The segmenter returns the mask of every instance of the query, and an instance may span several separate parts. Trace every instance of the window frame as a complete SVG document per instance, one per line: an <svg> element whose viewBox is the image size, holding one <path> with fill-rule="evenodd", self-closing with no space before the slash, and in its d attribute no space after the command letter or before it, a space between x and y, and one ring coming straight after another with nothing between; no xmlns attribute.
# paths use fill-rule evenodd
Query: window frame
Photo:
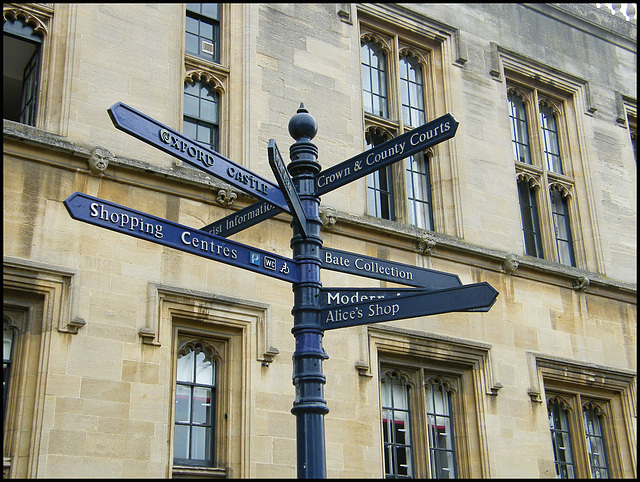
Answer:
<svg viewBox="0 0 640 482"><path fill-rule="evenodd" d="M379 324L367 326L368 342L368 355L366 364L370 370L370 375L362 368L361 375L374 377L378 382L378 396L381 396L379 381L386 370L395 370L416 388L412 392L409 405L413 407L426 406L424 382L433 376L448 382L454 390L455 438L458 476L462 478L485 478L490 476L491 472L486 424L482 414L487 408L487 399L497 395L502 386L494 380L490 345L447 337L410 332ZM413 427L417 430L412 434L415 451L413 455L416 479L427 477L428 473L426 420L424 410L412 412ZM383 436L380 431L380 474L384 475ZM382 402L379 398L379 423L378 427L382 427Z"/></svg>
<svg viewBox="0 0 640 482"><path fill-rule="evenodd" d="M411 448L413 440L413 425L411 412L413 408L411 400L415 387L411 380L394 368L382 370L383 374L380 382L381 414L383 431L383 456L384 460L385 478L389 474L396 478L412 478L415 473L413 452ZM392 423L395 429L396 420L395 415L395 411L401 411L406 413L408 429L408 443L398 444L396 440L395 430L388 432L391 434L390 441L385 441L385 432L384 427L388 426L388 419L384 419L384 411L391 411ZM393 385L391 391L391 405L385 405L382 393L383 380L390 379L393 384L394 378L400 385L401 389L405 390L405 395L407 402L407 409L396 408L393 389ZM399 446L410 452L407 475L403 476L398 474L397 456ZM387 472L388 467L386 466L387 460L393 459L393 472ZM387 453L388 449L392 452L391 456Z"/></svg>
<svg viewBox="0 0 640 482"><path fill-rule="evenodd" d="M456 455L455 470L457 477L469 477L472 461L468 459L470 449L468 443L468 431L470 422L464 417L469 410L468 404L473 402L474 396L465 400L460 395L464 389L469 389L473 383L471 372L463 367L444 366L445 364L415 361L408 358L401 361L382 352L379 357L380 363L379 373L380 419L381 428L383 426L382 379L391 373L404 382L408 390L411 450L412 474L409 478L435 478L432 474L433 467L432 452L438 448L432 447L428 427L427 398L427 386L435 382L447 387L451 396L450 403L453 414L451 418L453 429L453 451ZM383 454L382 461L382 473L386 476L386 469ZM462 461L457 454L464 454L467 458ZM383 452L386 444L383 437L381 441Z"/></svg>
<svg viewBox="0 0 640 482"><path fill-rule="evenodd" d="M605 419L604 430L607 454L611 478L636 477L635 453L632 447L636 413L636 372L593 364L588 364L565 358L551 356L538 353L528 352L527 356L532 368L531 386L528 391L533 403L544 403L556 397L564 401L569 412L569 422L574 450L575 478L590 478L582 412L582 407L589 403L597 405ZM555 460L550 436L549 439L549 457L552 464Z"/></svg>
<svg viewBox="0 0 640 482"><path fill-rule="evenodd" d="M171 379L170 443L169 461L173 476L209 476L216 477L228 475L228 464L227 455L229 441L228 424L221 422L228 417L229 409L228 403L232 361L230 359L232 346L233 331L221 330L217 326L204 326L196 320L181 316L173 318L172 335L173 341ZM184 339L196 340L207 344L215 349L217 365L216 370L216 405L214 414L213 447L213 457L212 464L190 462L186 459L174 459L176 438L175 431L176 421L177 385L178 384L177 365L178 354Z"/></svg>
<svg viewBox="0 0 640 482"><path fill-rule="evenodd" d="M515 96L523 102L528 130L529 152L531 163L514 160L516 175L516 188L520 202L519 182L525 179L536 187L535 191L542 245L543 259L574 267L581 267L584 263L584 256L576 241L580 239L577 232L578 220L578 213L573 194L576 190L571 161L567 115L568 108L566 104L572 103L572 95L564 95L560 92L552 92L535 83L527 84L515 75L507 77L506 87L508 119L511 125L511 96ZM553 114L557 132L557 147L562 168L562 173L550 170L546 160L545 141L541 117L541 108ZM556 214L553 209L552 196L560 195L567 210L568 228L568 235L563 241L570 241L568 260L562 256L558 248L558 230L556 224ZM513 134L510 139L510 153L514 150ZM528 256L527 247L523 238L523 254ZM523 219L520 215L521 227L524 231Z"/></svg>
<svg viewBox="0 0 640 482"><path fill-rule="evenodd" d="M372 137L372 132L384 132L384 140L388 140L418 127L405 124L403 113L404 108L402 94L401 59L406 58L412 59L413 63L419 67L422 80L422 99L424 120L435 118L434 82L433 67L435 51L438 47L426 39L415 39L407 32L386 32L364 21L360 21L360 45L371 42L377 45L381 53L385 56L387 69L386 85L388 115L384 117L365 111L364 84L361 79L362 108L365 130L365 138ZM368 174L366 184L366 213L372 216L418 227L419 229L436 230L433 199L437 199L440 195L434 192L434 184L428 186L430 202L426 204L429 208L428 217L423 224L431 227L420 228L419 224L412 224L411 213L409 204L415 201L409 198L409 187L407 183L405 162L397 162L388 167L392 176L392 201L390 205L391 211L389 217L381 217L369 201L370 195L369 187L375 174ZM430 172L426 178L431 182L434 178L433 165L435 150L431 148L426 151L412 156L422 161Z"/></svg>
<svg viewBox="0 0 640 482"><path fill-rule="evenodd" d="M35 65L31 69L32 73L37 70L36 83L32 83L31 94L31 102L29 118L26 123L23 117L24 103L24 73L21 81L20 106L19 120L15 122L39 128L45 124L44 113L44 102L43 95L47 78L46 69L42 68L46 65L48 44L48 34L46 24L50 19L52 12L48 12L46 7L25 6L13 7L3 11L6 20L3 25L3 38L7 36L30 45L34 46L34 52L29 54L29 58L25 63L25 70L35 57ZM16 28L14 22L21 22L22 28ZM37 14L33 8L38 10Z"/></svg>
<svg viewBox="0 0 640 482"><path fill-rule="evenodd" d="M542 241L542 235L540 225L540 217L538 205L538 200L539 184L530 178L519 176L517 180L519 204L520 208L523 237L524 246L526 255L532 256L540 258L544 258L544 251ZM524 210L527 210L532 227L530 231L526 225L524 218L525 214ZM522 201L521 189L526 189L529 199L529 204ZM527 230L533 237L534 245L531 247L527 241Z"/></svg>
<svg viewBox="0 0 640 482"><path fill-rule="evenodd" d="M190 395L189 410L189 420L185 422L177 420L174 416L174 439L173 466L187 466L213 468L220 466L217 450L220 418L218 412L220 406L218 392L218 378L223 362L223 356L220 352L220 346L225 352L224 341L206 337L192 335L179 331L175 361L176 369L175 387L176 407L177 412L178 386L188 387ZM189 427L188 446L190 450L193 442L193 428L208 428L212 431L208 441L211 445L210 459L206 459L202 462L197 462L204 459L195 459L190 456L186 458L175 458L175 451L176 438L175 434L177 426ZM197 360L194 360L194 380L190 382L179 379L178 374L179 357L188 345L192 345L191 351L186 354L195 352L197 358L198 348L202 352L209 351L212 363L213 379L211 384L198 383L195 372ZM209 389L211 393L211 402L215 404L210 415L212 419L209 423L200 424L193 422L194 402L194 393L195 389Z"/></svg>
<svg viewBox="0 0 640 482"><path fill-rule="evenodd" d="M553 387L545 388L547 411L550 401L556 399L561 400L567 412L568 430L570 437L573 460L574 478L591 478L591 468L588 437L584 424L584 413L585 407L595 407L601 424L602 436L604 442L605 458L607 463L608 477L619 477L619 465L613 461L609 456L610 451L615 449L618 440L613 427L611 401L603 398L603 394L598 394L576 386L572 392L554 385ZM557 464L555 453L552 460ZM609 395L612 399L614 395Z"/></svg>
<svg viewBox="0 0 640 482"><path fill-rule="evenodd" d="M183 86L180 93L179 105L182 113L180 117L180 130L184 133L185 123L185 117L211 125L212 124L208 119L195 118L189 114L185 113L185 92L187 84L196 84L201 83L217 95L217 104L218 108L216 129L217 145L215 150L224 155L228 154L230 134L229 126L231 126L228 89L230 72L229 31L228 20L233 4L221 4L219 4L219 26L218 45L219 55L217 61L197 56L186 51L186 33L187 11L185 4L184 16L183 35L182 37L184 57ZM191 167L174 158L174 164L191 168Z"/></svg>
<svg viewBox="0 0 640 482"><path fill-rule="evenodd" d="M187 3L185 6L185 53L187 53L187 46L186 35L189 34L196 36L198 39L198 53L188 52L190 54L213 63L220 63L220 50L222 10L222 4L218 3L218 19L212 16L202 12L202 4L191 4ZM214 48L213 54L203 54L204 50L202 48L203 38L210 39L200 34L200 26L203 22L212 26L212 33L213 37L211 43ZM188 17L192 18L198 22L198 34L187 30ZM199 11L188 7L191 5L200 5Z"/></svg>
<svg viewBox="0 0 640 482"><path fill-rule="evenodd" d="M209 147L217 152L219 148L220 102L220 95L213 84L202 80L196 80L192 77L184 82L183 113L183 121L182 131L186 131L187 124L193 125L196 131L195 136L184 133L188 137ZM203 107L206 102L212 103L215 107L216 111L216 119L207 118L202 116ZM196 100L198 107L198 113L187 112L186 108L188 96ZM209 136L209 141L205 143L204 139L198 139L200 127L210 129L212 135ZM190 88L198 88L198 95L186 91ZM203 90L207 91L206 96L203 96ZM212 100L207 99L209 96Z"/></svg>
<svg viewBox="0 0 640 482"><path fill-rule="evenodd" d="M437 385L440 389L441 393L446 394L447 413L430 412L428 399L425 413L427 421L428 443L429 474L430 478L441 478L434 475L434 470L445 471L453 469L453 477L446 478L457 478L458 472L457 453L456 446L457 440L456 435L456 419L460 425L459 420L461 416L458 405L453 402L457 400L456 393L459 380L452 378L447 379L436 375L428 375L424 383L425 399L428 398L427 391ZM430 417L434 417L437 425L438 418L445 418L449 420L451 439L447 440L449 448L434 447L434 442L432 438L433 433L430 427L429 421ZM446 453L450 455L453 463L446 469L438 464L439 455L442 453ZM443 436L439 432L438 436Z"/></svg>

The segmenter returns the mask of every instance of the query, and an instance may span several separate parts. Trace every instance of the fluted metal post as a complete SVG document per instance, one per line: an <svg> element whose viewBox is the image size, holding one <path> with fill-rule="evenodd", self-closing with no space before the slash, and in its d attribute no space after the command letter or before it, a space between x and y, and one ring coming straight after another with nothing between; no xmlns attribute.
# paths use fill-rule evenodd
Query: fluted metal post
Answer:
<svg viewBox="0 0 640 482"><path fill-rule="evenodd" d="M318 153L317 147L310 142L317 132L317 123L302 104L289 123L289 132L296 141L290 148L290 161L288 168L298 192L307 220L308 237L304 237L296 222L292 221L293 233L291 244L294 259L300 264L301 282L293 284L294 304L292 311L294 318L293 334L295 338L295 350L293 356L293 383L295 387L295 399L291 411L296 417L297 457L297 477L302 478L326 478L326 458L324 424L324 415L329 411L324 396L325 379L322 369L322 361L328 358L322 346L323 331L320 327L319 311L320 277L322 240L320 236L321 221L319 215L320 200L316 193L315 180L322 167L317 161Z"/></svg>

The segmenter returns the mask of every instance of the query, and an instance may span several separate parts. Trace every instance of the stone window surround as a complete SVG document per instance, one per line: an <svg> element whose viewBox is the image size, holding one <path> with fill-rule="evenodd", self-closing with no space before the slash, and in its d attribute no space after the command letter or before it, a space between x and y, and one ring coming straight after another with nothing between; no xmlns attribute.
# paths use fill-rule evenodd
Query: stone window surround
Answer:
<svg viewBox="0 0 640 482"><path fill-rule="evenodd" d="M221 154L225 155L229 151L230 128L232 124L229 119L230 111L228 89L229 81L230 45L230 30L229 21L231 5L222 3L220 7L220 56L219 63L211 61L186 53L185 41L186 19L186 6L184 11L181 44L184 55L183 82L202 82L208 84L219 96L218 149ZM184 91L180 88L178 103L180 107L180 121L179 130L183 131ZM172 157L173 165L182 166L182 161Z"/></svg>
<svg viewBox="0 0 640 482"><path fill-rule="evenodd" d="M605 442L611 478L623 477L625 468L636 476L636 462L630 447L632 434L635 434L635 422L637 418L637 373L632 371L533 352L527 352L530 382L528 393L533 404L540 404L554 397L559 397L570 410L569 416L576 472L576 477L589 477L588 462L582 424L582 406L588 403L595 403L604 417Z"/></svg>
<svg viewBox="0 0 640 482"><path fill-rule="evenodd" d="M142 338L144 343L151 346L170 346L172 355L171 382L171 405L169 427L168 461L173 461L173 432L175 424L174 416L178 337L187 336L212 341L220 354L218 372L216 417L218 421L216 437L216 451L217 467L170 466L170 475L193 477L243 477L250 469L247 431L250 417L250 358L254 357L267 367L278 353L276 348L263 349L263 345L271 340L270 323L267 324L269 305L185 289L149 283L148 320L158 333L151 338L150 329ZM259 346L254 345L252 332L256 333ZM240 435L231 436L232 432Z"/></svg>
<svg viewBox="0 0 640 482"><path fill-rule="evenodd" d="M361 350L361 360L356 366L361 376L374 377L381 374L383 370L395 370L415 388L421 388L435 375L466 396L454 397L454 420L456 435L457 470L460 477L486 477L491 473L484 416L486 412L486 396L495 397L503 386L494 380L490 345L466 341L448 337L381 325L373 325L360 328ZM424 410L411 410L412 422L412 441L415 472L415 477L426 477L428 469L425 454L427 450L427 434L422 432L420 426L425 424L418 421L425 419ZM414 389L411 394L413 405L426 408L423 391ZM475 413L475 417L463 417L462 413Z"/></svg>
<svg viewBox="0 0 640 482"><path fill-rule="evenodd" d="M415 126L405 126L402 117L402 107L400 90L399 61L401 55L408 55L416 59L422 70L424 107L425 120L433 120L436 116L436 103L433 97L435 90L433 85L436 81L432 72L433 57L439 48L438 44L427 38L422 39L423 45L417 46L414 39L408 39L400 29L396 31L382 30L381 26L370 20L360 20L360 34L361 44L367 41L373 42L380 46L387 60L387 97L389 118L383 118L363 111L365 132L375 131L376 135L383 137L388 140L409 130ZM397 162L390 166L392 174L393 218L397 223L408 224L410 220L404 162ZM433 181L431 187L433 200L441 200L443 196L442 190L444 173L440 163L439 151L437 146L417 155L424 156L424 160L430 171ZM444 203L440 201L431 204L434 230L445 232L445 215L442 207Z"/></svg>
<svg viewBox="0 0 640 482"><path fill-rule="evenodd" d="M539 62L491 42L491 67L490 74L494 80L505 85L505 91L511 89L526 97L533 93L528 110L531 132L537 135L539 130L532 128L539 124L536 108L534 117L531 106L542 101L550 102L565 115L559 116L560 148L563 155L563 166L565 175L550 172L541 164L542 160L529 165L514 161L517 179L525 173L531 179L535 179L544 189L545 195L549 188L557 189L564 197L571 196L569 204L573 245L576 267L587 270L590 257L595 265L591 269L602 273L606 273L601 241L598 236L582 237L582 231L587 228L592 232L599 232L589 166L585 154L587 150L584 125L581 114L593 116L597 109L594 104L588 81ZM544 197L545 204L539 206L540 211L545 255L553 254L552 262L557 259L555 246L550 243L556 239L552 235L553 224L551 220L550 202ZM587 239L593 246L586 246ZM553 89L543 87L553 85ZM578 186L577 178L582 180ZM577 194L584 191L584 195Z"/></svg>
<svg viewBox="0 0 640 482"><path fill-rule="evenodd" d="M12 378L8 402L12 399L21 404L30 399L34 405L32 409L15 411L10 407L6 415L3 460L3 474L13 477L34 478L38 476L38 457L42 440L41 433L45 430L44 407L46 384L48 375L49 353L53 328L60 333L75 335L85 325L85 321L77 315L77 309L74 299L75 286L78 281L75 271L30 260L3 256L3 292L12 294L3 297L3 309L7 314L14 313L9 318L16 332ZM17 447L28 447L26 456L18 455ZM25 381L28 377L33 380L28 386ZM29 433L29 441L23 440ZM29 338L21 339L28 334Z"/></svg>

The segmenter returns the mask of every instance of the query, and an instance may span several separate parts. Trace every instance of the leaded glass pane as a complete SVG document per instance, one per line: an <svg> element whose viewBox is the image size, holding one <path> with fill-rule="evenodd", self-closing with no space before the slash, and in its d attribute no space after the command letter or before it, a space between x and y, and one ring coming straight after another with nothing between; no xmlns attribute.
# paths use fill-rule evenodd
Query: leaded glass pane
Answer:
<svg viewBox="0 0 640 482"><path fill-rule="evenodd" d="M604 438L602 430L602 417L598 416L594 408L583 408L583 415L586 438L590 469L592 478L608 478L609 474L608 465L605 450Z"/></svg>
<svg viewBox="0 0 640 482"><path fill-rule="evenodd" d="M185 423L191 423L191 390L189 387L178 385L176 388L176 403L175 418L176 422Z"/></svg>
<svg viewBox="0 0 640 482"><path fill-rule="evenodd" d="M554 189L550 191L550 199L551 201L556 243L559 262L566 265L575 266L574 255L573 251L568 206L567 202L560 192Z"/></svg>
<svg viewBox="0 0 640 482"><path fill-rule="evenodd" d="M398 377L388 375L381 382L382 418L382 426L384 449L385 474L387 478L405 478L412 477L412 453L409 402L408 398L409 392L407 385Z"/></svg>
<svg viewBox="0 0 640 482"><path fill-rule="evenodd" d="M213 465L213 459L215 407L216 362L212 355L212 348L206 346L202 343L190 341L182 349L177 361L177 371L175 419L174 463L180 465Z"/></svg>
<svg viewBox="0 0 640 482"><path fill-rule="evenodd" d="M190 438L189 433L190 429L188 425L176 425L174 433L174 459L188 459L190 450Z"/></svg>
<svg viewBox="0 0 640 482"><path fill-rule="evenodd" d="M431 383L426 386L427 414L427 422L431 476L435 478L456 478L456 454L455 450L453 420L451 410L451 394L439 383Z"/></svg>
<svg viewBox="0 0 640 482"><path fill-rule="evenodd" d="M540 118L544 142L544 153L546 165L548 170L554 172L562 174L563 172L560 155L557 124L555 118L551 109L546 106L540 106Z"/></svg>
<svg viewBox="0 0 640 482"><path fill-rule="evenodd" d="M528 133L528 125L525 107L523 101L517 96L509 93L508 98L510 113L510 123L514 160L525 163L531 164L531 160Z"/></svg>
<svg viewBox="0 0 640 482"><path fill-rule="evenodd" d="M556 402L548 402L548 413L552 442L554 453L555 469L557 478L575 478L573 460L571 439L569 429L567 413L560 403Z"/></svg>
<svg viewBox="0 0 640 482"><path fill-rule="evenodd" d="M195 354L191 351L185 355L183 355L178 358L177 373L177 377L178 381L183 382L193 382L193 366Z"/></svg>
<svg viewBox="0 0 640 482"><path fill-rule="evenodd" d="M383 117L388 117L387 102L387 93L386 62L384 54L380 48L373 42L368 42L361 46L362 81L363 89L363 103L365 111Z"/></svg>
<svg viewBox="0 0 640 482"><path fill-rule="evenodd" d="M402 101L403 122L407 125L417 127L425 123L422 73L420 65L415 59L404 56L400 58L400 86Z"/></svg>

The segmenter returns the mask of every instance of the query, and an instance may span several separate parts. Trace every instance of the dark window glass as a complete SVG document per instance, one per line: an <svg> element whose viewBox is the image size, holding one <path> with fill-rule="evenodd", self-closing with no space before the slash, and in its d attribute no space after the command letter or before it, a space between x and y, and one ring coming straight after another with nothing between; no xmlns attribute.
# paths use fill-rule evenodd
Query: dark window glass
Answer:
<svg viewBox="0 0 640 482"><path fill-rule="evenodd" d="M591 472L591 478L609 478L609 472L605 448L604 437L602 427L602 418L593 408L583 407L583 416L590 470Z"/></svg>
<svg viewBox="0 0 640 482"><path fill-rule="evenodd" d="M380 47L372 42L366 42L361 48L362 75L363 89L364 111L382 117L388 118L387 79L387 74L386 59L384 53Z"/></svg>
<svg viewBox="0 0 640 482"><path fill-rule="evenodd" d="M556 478L575 478L575 470L573 460L572 446L567 413L560 403L551 401L548 404L548 416L554 453Z"/></svg>
<svg viewBox="0 0 640 482"><path fill-rule="evenodd" d="M569 213L567 201L558 190L554 189L550 191L550 195L556 242L558 258L560 263L571 266L575 266L574 254L573 250L570 223Z"/></svg>
<svg viewBox="0 0 640 482"><path fill-rule="evenodd" d="M454 427L452 415L451 393L439 383L431 383L426 386L427 421L431 474L432 478L456 478L456 455L454 437Z"/></svg>
<svg viewBox="0 0 640 482"><path fill-rule="evenodd" d="M551 109L545 106L540 106L540 117L542 130L544 141L544 155L547 167L548 170L557 173L562 174L563 172L559 149L558 132L556 120Z"/></svg>
<svg viewBox="0 0 640 482"><path fill-rule="evenodd" d="M208 83L200 82L185 82L184 97L184 111L183 132L186 136L199 142L218 152L219 97L219 96Z"/></svg>
<svg viewBox="0 0 640 482"><path fill-rule="evenodd" d="M528 133L528 125L525 107L523 101L517 96L509 93L508 98L510 113L510 123L512 142L514 160L524 163L531 164L531 158Z"/></svg>
<svg viewBox="0 0 640 482"><path fill-rule="evenodd" d="M216 361L213 357L213 352L204 344L197 342L189 342L180 349L178 353L175 404L174 459L174 465L214 466L214 460L216 389Z"/></svg>
<svg viewBox="0 0 640 482"><path fill-rule="evenodd" d="M402 102L402 109L403 121L405 125L416 127L423 125L425 120L422 71L420 65L416 59L406 56L401 56L399 64L400 66L400 82Z"/></svg>
<svg viewBox="0 0 640 482"><path fill-rule="evenodd" d="M40 75L41 37L35 33L34 28L18 19L14 20L8 19L4 22L3 49L3 118L32 126L36 126Z"/></svg>
<svg viewBox="0 0 640 482"><path fill-rule="evenodd" d="M185 38L185 49L187 53L215 62L220 62L219 48L220 36L220 11L219 4L187 4L186 11Z"/></svg>
<svg viewBox="0 0 640 482"><path fill-rule="evenodd" d="M409 223L423 229L433 230L433 226L431 196L431 183L428 162L423 155L418 156L411 156L405 159L405 166L407 190L409 214Z"/></svg>
<svg viewBox="0 0 640 482"><path fill-rule="evenodd" d="M9 327L6 322L3 322L3 413L7 414L7 397L10 386L11 370L13 362L13 348L15 336L14 330ZM5 418L3 415L3 426Z"/></svg>
<svg viewBox="0 0 640 482"><path fill-rule="evenodd" d="M541 233L538 214L537 202L534 189L525 181L518 181L518 187L519 199L525 250L525 254L541 258L543 257Z"/></svg>
<svg viewBox="0 0 640 482"><path fill-rule="evenodd" d="M384 465L386 478L411 478L413 473L409 404L409 388L400 377L388 375L381 380L382 418L382 426L384 450Z"/></svg>
<svg viewBox="0 0 640 482"><path fill-rule="evenodd" d="M390 164L367 176L368 213L372 216L390 220L395 220L392 167ZM377 135L373 130L366 132L367 150L381 144L387 139L382 135Z"/></svg>

